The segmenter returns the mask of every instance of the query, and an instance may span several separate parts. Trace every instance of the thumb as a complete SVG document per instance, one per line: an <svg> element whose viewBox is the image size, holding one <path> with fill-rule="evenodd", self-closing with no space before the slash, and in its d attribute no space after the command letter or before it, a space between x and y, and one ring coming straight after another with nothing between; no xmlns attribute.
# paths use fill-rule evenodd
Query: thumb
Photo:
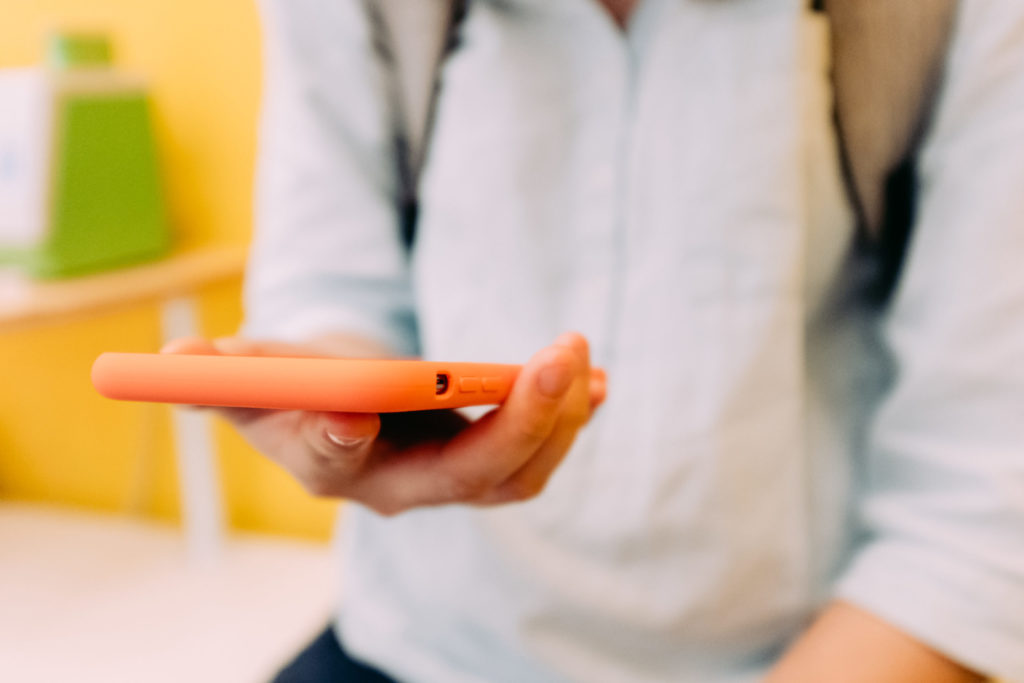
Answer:
<svg viewBox="0 0 1024 683"><path fill-rule="evenodd" d="M345 413L306 413L303 417L301 431L307 446L316 457L320 465L330 464L334 467L357 469L369 454L370 449L380 430L380 420L377 414Z"/></svg>

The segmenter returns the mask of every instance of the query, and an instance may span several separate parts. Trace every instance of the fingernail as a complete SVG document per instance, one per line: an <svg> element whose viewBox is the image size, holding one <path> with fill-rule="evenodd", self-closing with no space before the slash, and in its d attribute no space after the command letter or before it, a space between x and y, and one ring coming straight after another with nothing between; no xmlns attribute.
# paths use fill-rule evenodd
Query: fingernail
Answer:
<svg viewBox="0 0 1024 683"><path fill-rule="evenodd" d="M572 380L572 373L570 368L566 365L561 363L543 368L539 373L537 382L540 392L550 398L560 398L568 389Z"/></svg>
<svg viewBox="0 0 1024 683"><path fill-rule="evenodd" d="M369 440L365 437L349 436L336 435L327 430L326 434L327 438L333 443L345 449L355 449L365 444Z"/></svg>

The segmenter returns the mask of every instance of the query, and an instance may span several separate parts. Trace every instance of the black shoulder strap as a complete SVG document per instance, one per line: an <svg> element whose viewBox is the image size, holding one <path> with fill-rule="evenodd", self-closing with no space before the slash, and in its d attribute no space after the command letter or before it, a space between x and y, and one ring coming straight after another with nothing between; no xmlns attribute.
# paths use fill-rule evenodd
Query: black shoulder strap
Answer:
<svg viewBox="0 0 1024 683"><path fill-rule="evenodd" d="M850 193L855 202L862 223L870 235L877 237L886 229L888 205L893 200L891 182L913 159L928 123L941 77L958 0L824 0L832 27L833 64L836 116L843 148Z"/></svg>
<svg viewBox="0 0 1024 683"><path fill-rule="evenodd" d="M833 71L836 112L849 191L866 235L886 239L889 232L906 232L912 219L913 158L928 120L940 78L958 0L811 0L812 7L827 11L833 31ZM415 227L418 178L428 142L441 62L452 46L467 0L366 0L375 25L378 47L390 64L398 135L402 206L405 210L403 234L410 245Z"/></svg>
<svg viewBox="0 0 1024 683"><path fill-rule="evenodd" d="M412 245L418 208L418 188L420 172L425 158L439 83L440 68L448 52L453 48L458 27L465 12L466 0L365 0L373 26L376 49L388 66L390 94L394 112L400 188L399 199L402 211L402 238L407 247Z"/></svg>

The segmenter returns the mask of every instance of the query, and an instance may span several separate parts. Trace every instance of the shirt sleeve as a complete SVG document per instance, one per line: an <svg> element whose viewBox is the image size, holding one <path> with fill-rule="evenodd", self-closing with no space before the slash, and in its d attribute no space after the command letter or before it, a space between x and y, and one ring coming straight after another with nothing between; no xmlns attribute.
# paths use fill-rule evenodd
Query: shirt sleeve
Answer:
<svg viewBox="0 0 1024 683"><path fill-rule="evenodd" d="M866 488L858 509L866 531L863 542L838 585L838 596L872 612L953 659L986 674L1024 681L1024 4L1016 0L969 0L962 3L945 83L921 159L919 217L897 292L880 330L895 365L895 380L875 415L868 440Z"/></svg>
<svg viewBox="0 0 1024 683"><path fill-rule="evenodd" d="M369 20L361 2L313 0L260 0L264 34L264 89L256 186L256 228L246 278L244 335L298 341L320 334L338 332L357 334L387 345L398 354L415 354L416 336L406 254L399 233L393 137L383 64L374 50Z"/></svg>

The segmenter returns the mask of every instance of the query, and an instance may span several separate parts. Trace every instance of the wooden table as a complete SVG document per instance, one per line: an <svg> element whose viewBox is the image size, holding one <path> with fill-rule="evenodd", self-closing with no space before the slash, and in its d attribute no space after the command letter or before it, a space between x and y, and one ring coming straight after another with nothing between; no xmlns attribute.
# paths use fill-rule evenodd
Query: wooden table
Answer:
<svg viewBox="0 0 1024 683"><path fill-rule="evenodd" d="M202 286L242 275L246 257L246 248L241 246L224 246L180 253L156 262L83 277L46 281L31 281L13 272L0 274L0 334L43 324L60 323L146 302L163 301L192 294Z"/></svg>
<svg viewBox="0 0 1024 683"><path fill-rule="evenodd" d="M201 335L197 311L197 292L203 286L241 276L246 260L246 248L242 246L222 246L178 253L156 262L83 277L48 281L32 281L12 272L0 273L0 334L46 325L64 324L80 319L147 303L158 303L161 308L162 332L164 339ZM218 559L224 545L224 514L212 433L208 418L198 411L175 410L173 414L175 445L179 470L185 535L190 556L200 564Z"/></svg>

